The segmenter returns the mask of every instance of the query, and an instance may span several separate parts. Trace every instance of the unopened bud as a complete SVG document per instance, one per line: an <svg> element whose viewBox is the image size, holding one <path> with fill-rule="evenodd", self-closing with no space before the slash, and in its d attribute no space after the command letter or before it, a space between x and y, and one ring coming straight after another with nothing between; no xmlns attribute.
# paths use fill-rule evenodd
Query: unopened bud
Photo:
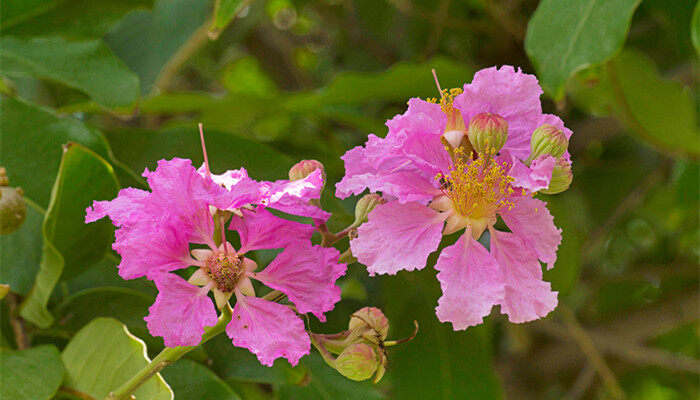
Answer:
<svg viewBox="0 0 700 400"><path fill-rule="evenodd" d="M8 234L20 229L26 218L26 207L22 189L9 187L9 180L4 167L0 167L0 235Z"/></svg>
<svg viewBox="0 0 700 400"><path fill-rule="evenodd" d="M490 153L496 153L504 146L507 139L508 131L508 124L504 118L497 114L485 112L478 114L470 119L468 131L468 137L472 146L477 152L483 154Z"/></svg>
<svg viewBox="0 0 700 400"><path fill-rule="evenodd" d="M568 140L562 131L553 125L545 124L535 130L532 135L530 144L531 150L531 154L529 160L531 161L542 155L549 154L558 159L565 153L568 147Z"/></svg>
<svg viewBox="0 0 700 400"><path fill-rule="evenodd" d="M554 167L551 180L548 188L540 190L540 193L554 195L563 192L569 188L573 178L570 162L563 159L558 159Z"/></svg>
<svg viewBox="0 0 700 400"><path fill-rule="evenodd" d="M371 193L364 196L357 202L355 209L355 221L353 224L356 228L363 223L367 222L368 218L368 214L379 204L384 204L386 201L379 195Z"/></svg>
<svg viewBox="0 0 700 400"><path fill-rule="evenodd" d="M389 322L387 318L380 309L373 307L364 307L353 314L350 319L349 324L349 330L354 331L362 330L375 332L379 337L379 339L383 340L387 338L389 327Z"/></svg>
<svg viewBox="0 0 700 400"><path fill-rule="evenodd" d="M362 343L356 343L345 348L338 356L335 361L335 369L344 376L352 380L361 381L371 378L379 366L379 358L372 346Z"/></svg>
<svg viewBox="0 0 700 400"><path fill-rule="evenodd" d="M303 179L309 176L310 174L319 169L322 171L322 176L325 183L326 176L323 164L318 161L314 160L302 160L294 165L289 171L289 177L290 181L294 181Z"/></svg>

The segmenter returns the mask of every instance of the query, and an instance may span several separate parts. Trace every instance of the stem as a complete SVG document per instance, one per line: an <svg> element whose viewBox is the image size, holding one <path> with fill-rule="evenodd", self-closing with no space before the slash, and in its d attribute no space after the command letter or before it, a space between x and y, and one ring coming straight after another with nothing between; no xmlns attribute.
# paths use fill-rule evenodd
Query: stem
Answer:
<svg viewBox="0 0 700 400"><path fill-rule="evenodd" d="M26 349L30 347L30 343L26 328L25 320L19 316L18 309L18 305L20 302L19 295L11 292L7 294L8 309L10 316L10 322L15 338L15 342L18 350Z"/></svg>
<svg viewBox="0 0 700 400"><path fill-rule="evenodd" d="M171 364L188 352L196 348L197 346L174 347L174 348L167 347L162 351L148 364L140 371L116 390L110 393L105 400L125 400L130 399L131 394L142 384L147 381L167 366ZM200 345L215 336L223 332L226 326L232 320L232 310L229 304L223 310L216 325L205 328Z"/></svg>
<svg viewBox="0 0 700 400"><path fill-rule="evenodd" d="M357 258L352 255L351 249L348 249L339 256L339 263L343 263L350 264L356 262L357 262Z"/></svg>

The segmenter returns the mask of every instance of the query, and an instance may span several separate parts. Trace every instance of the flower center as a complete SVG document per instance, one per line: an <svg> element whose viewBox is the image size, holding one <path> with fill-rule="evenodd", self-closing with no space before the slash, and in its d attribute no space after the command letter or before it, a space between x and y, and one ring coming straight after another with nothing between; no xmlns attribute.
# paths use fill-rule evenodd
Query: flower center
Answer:
<svg viewBox="0 0 700 400"><path fill-rule="evenodd" d="M506 174L507 167L505 163L501 165L494 161L487 155L481 154L473 161L464 155L463 146L454 150L454 165L450 167L450 171L447 175L439 174L435 178L441 181L443 193L452 201L453 209L462 216L473 222L481 220L494 218L498 210L505 207L511 208L514 204L508 197L515 191L510 184L515 179Z"/></svg>
<svg viewBox="0 0 700 400"><path fill-rule="evenodd" d="M227 257L222 253L218 254L213 254L205 261L205 271L211 280L215 282L218 289L223 292L232 292L238 283L244 270L243 261L245 257L241 254L235 253Z"/></svg>

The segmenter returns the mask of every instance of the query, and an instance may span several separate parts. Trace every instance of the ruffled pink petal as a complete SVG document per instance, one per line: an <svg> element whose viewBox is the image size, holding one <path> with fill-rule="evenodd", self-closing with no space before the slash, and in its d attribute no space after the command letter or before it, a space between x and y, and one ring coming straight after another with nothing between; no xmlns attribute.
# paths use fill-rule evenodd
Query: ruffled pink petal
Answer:
<svg viewBox="0 0 700 400"><path fill-rule="evenodd" d="M270 195L269 189L264 183L255 181L249 177L247 171L243 168L236 170L229 170L220 175L211 174L211 180L217 185L228 190L228 192L216 191L212 205L219 209L226 210L232 210L237 209L249 204L268 204ZM205 166L203 165L196 171L206 179L207 175Z"/></svg>
<svg viewBox="0 0 700 400"><path fill-rule="evenodd" d="M435 134L421 134L423 135L414 134L407 137L404 141L403 150L407 157L412 160L419 169L429 176L435 177L438 173L447 173L451 164L451 159L448 153L445 149L445 145L441 143L442 132Z"/></svg>
<svg viewBox="0 0 700 400"><path fill-rule="evenodd" d="M505 292L501 305L501 312L508 315L511 322L518 323L526 322L544 317L550 312L555 309L558 303L557 292L551 290L551 284L542 280L542 270L536 255L524 241L516 233L502 232L491 229L490 251L498 263L504 278Z"/></svg>
<svg viewBox="0 0 700 400"><path fill-rule="evenodd" d="M234 230L238 232L241 240L241 248L239 252L243 253L254 250L283 248L296 243L300 243L309 245L314 228L309 225L283 219L275 216L262 207L255 210L242 210L243 217L233 215L229 229Z"/></svg>
<svg viewBox="0 0 700 400"><path fill-rule="evenodd" d="M204 332L204 327L213 326L217 323L217 314L213 303L207 295L207 290L190 284L175 274L162 274L156 278L155 282L159 292L155 302L149 309L150 314L144 318L150 333L154 336L163 336L166 347L189 346L198 345Z"/></svg>
<svg viewBox="0 0 700 400"><path fill-rule="evenodd" d="M561 229L559 229L554 225L553 217L546 207L546 203L540 200L532 198L528 196L523 196L516 201L513 208L509 210L504 210L499 213L509 229L523 240L537 256L542 262L546 263L548 270L552 268L556 260L556 251L562 239Z"/></svg>
<svg viewBox="0 0 700 400"><path fill-rule="evenodd" d="M275 359L282 357L286 358L292 365L296 365L299 359L310 352L310 340L305 330L303 321L289 308L283 305L254 297L245 297L237 294L237 302L234 307L232 321L226 326L226 331L235 346L246 348L257 356L262 365L272 366Z"/></svg>
<svg viewBox="0 0 700 400"><path fill-rule="evenodd" d="M386 123L389 130L387 137L399 134L401 131L422 132L432 134L443 134L447 122L447 118L439 104L433 103L417 98L411 98L408 102L408 110L403 114L397 115Z"/></svg>
<svg viewBox="0 0 700 400"><path fill-rule="evenodd" d="M275 258L262 272L250 276L257 279L266 285L283 293L295 304L298 312L302 314L312 312L320 321L325 322L324 312L332 310L334 306L340 299L341 289L335 283L338 278L346 273L347 266L338 262L339 253L337 249L297 244L288 247Z"/></svg>
<svg viewBox="0 0 700 400"><path fill-rule="evenodd" d="M109 216L115 226L119 227L133 223L143 218L145 201L150 193L142 190L131 188L127 188L119 191L118 196L114 199L110 201L95 201L92 206L87 208L85 222L90 223L105 217Z"/></svg>
<svg viewBox="0 0 700 400"><path fill-rule="evenodd" d="M396 198L399 202L408 202L415 201L426 202L432 199L439 191L434 185L434 175L427 174L416 167L411 159L406 156L401 148L405 135L401 134L382 139L370 134L364 147L359 146L346 152L341 158L345 163L346 174L340 182L336 184L336 195L341 198L345 198L351 195L358 195L367 189L371 192L381 192L386 195Z"/></svg>
<svg viewBox="0 0 700 400"><path fill-rule="evenodd" d="M171 216L177 216L177 228L188 233L190 242L210 244L214 228L213 220L208 205L223 206L229 206L233 201L233 196L230 192L211 181L204 178L194 169L190 160L175 158L171 160L160 160L155 171L151 172L147 170L143 174L152 190L152 194L148 199L150 209L159 210L163 214Z"/></svg>
<svg viewBox="0 0 700 400"><path fill-rule="evenodd" d="M121 260L118 266L120 276L125 279L133 279L138 277L147 276L150 280L161 273L184 268L190 265L189 246L185 232L177 229L170 225L146 220L140 224L134 225L129 228L119 228L115 233L115 241L112 246L115 251L120 254Z"/></svg>
<svg viewBox="0 0 700 400"><path fill-rule="evenodd" d="M502 66L501 68L493 67L481 70L476 73L472 83L464 85L464 93L456 97L454 101L454 107L460 110L467 126L470 119L477 114L485 112L497 113L506 119L509 128L507 141L503 149L512 150L519 158L526 158L530 151L530 138L542 115L541 104L539 98L542 91L535 76L528 74L522 73L520 69L516 70L511 66Z"/></svg>
<svg viewBox="0 0 700 400"><path fill-rule="evenodd" d="M358 237L350 241L350 246L353 254L362 263L366 265L370 275L379 274L394 274L401 270L407 270L422 269L425 265L429 254L436 250L441 240L444 217L439 213L418 203L406 203L391 202L377 206L368 216L368 222L358 227Z"/></svg>
<svg viewBox="0 0 700 400"><path fill-rule="evenodd" d="M331 214L315 206L309 204L309 200L319 199L324 185L323 171L319 169L314 171L304 179L294 181L284 180L273 182L266 182L269 188L270 196L268 207L276 209L289 214L309 217L320 222L324 222L329 218Z"/></svg>
<svg viewBox="0 0 700 400"><path fill-rule="evenodd" d="M482 245L472 238L470 233L466 232L455 244L444 249L441 254L435 266L438 271L437 277L441 284L443 294L438 303L436 313L440 322L451 322L455 330L460 330L483 323L483 317L490 313L493 306L500 303L505 293L502 275L496 262Z"/></svg>
<svg viewBox="0 0 700 400"><path fill-rule="evenodd" d="M556 161L551 155L545 154L534 160L528 168L521 160L514 159L508 175L514 178L512 185L516 187L524 188L531 192L535 192L546 188L549 186Z"/></svg>

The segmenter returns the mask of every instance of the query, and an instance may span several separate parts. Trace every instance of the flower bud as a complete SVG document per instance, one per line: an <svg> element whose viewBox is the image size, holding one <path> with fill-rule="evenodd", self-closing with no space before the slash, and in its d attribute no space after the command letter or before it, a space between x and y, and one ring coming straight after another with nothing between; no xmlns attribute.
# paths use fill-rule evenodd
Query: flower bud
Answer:
<svg viewBox="0 0 700 400"><path fill-rule="evenodd" d="M540 193L549 194L551 195L560 193L568 189L572 181L573 177L571 169L571 164L566 159L558 159L554 167L551 180L548 188L540 190Z"/></svg>
<svg viewBox="0 0 700 400"><path fill-rule="evenodd" d="M364 307L353 314L350 319L349 324L349 330L354 331L359 331L359 330L376 332L376 333L382 341L387 338L389 327L389 322L387 318L380 309L373 307Z"/></svg>
<svg viewBox="0 0 700 400"><path fill-rule="evenodd" d="M382 204L386 202L380 195L370 193L364 196L357 202L355 209L355 221L353 224L354 228L368 221L368 215L377 205Z"/></svg>
<svg viewBox="0 0 700 400"><path fill-rule="evenodd" d="M544 124L534 131L531 138L531 154L529 160L531 161L545 154L549 154L558 159L565 153L568 147L568 140L562 131L553 125L548 124Z"/></svg>
<svg viewBox="0 0 700 400"><path fill-rule="evenodd" d="M307 177L312 173L318 169L322 170L322 176L325 183L326 177L324 166L319 161L313 160L302 160L294 165L289 171L289 177L290 181L294 181L303 179Z"/></svg>
<svg viewBox="0 0 700 400"><path fill-rule="evenodd" d="M334 364L335 369L344 376L352 380L361 381L371 378L379 366L379 361L376 353L372 346L362 343L356 343L345 348L337 357Z"/></svg>
<svg viewBox="0 0 700 400"><path fill-rule="evenodd" d="M485 112L478 114L470 119L468 131L468 138L474 149L479 153L485 154L490 152L495 153L499 151L504 145L507 139L508 131L508 124L504 118L497 114Z"/></svg>
<svg viewBox="0 0 700 400"><path fill-rule="evenodd" d="M22 189L9 187L9 180L7 176L5 168L0 168L0 235L9 234L20 228L26 219L26 207Z"/></svg>

